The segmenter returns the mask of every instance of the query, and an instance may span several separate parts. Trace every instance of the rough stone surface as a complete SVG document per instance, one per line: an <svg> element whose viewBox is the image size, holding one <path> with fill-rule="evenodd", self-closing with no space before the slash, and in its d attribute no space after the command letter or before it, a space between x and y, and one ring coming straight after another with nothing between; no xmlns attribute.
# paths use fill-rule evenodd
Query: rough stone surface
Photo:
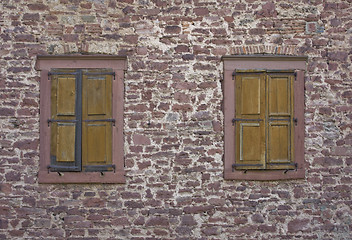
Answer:
<svg viewBox="0 0 352 240"><path fill-rule="evenodd" d="M0 239L252 239L351 239L352 146L352 56L352 4L350 0L302 0L288 1L244 0L240 1L220 0L9 0L0 2L0 234ZM125 77L124 136L126 183L117 185L83 184L38 184L37 177L39 166L39 73L33 68L38 54L74 54L78 53L128 55L128 65ZM233 54L260 54L305 55L308 59L305 81L305 147L306 179L287 181L225 181L223 177L223 114L222 110L223 92L221 85L223 74L222 56Z"/></svg>

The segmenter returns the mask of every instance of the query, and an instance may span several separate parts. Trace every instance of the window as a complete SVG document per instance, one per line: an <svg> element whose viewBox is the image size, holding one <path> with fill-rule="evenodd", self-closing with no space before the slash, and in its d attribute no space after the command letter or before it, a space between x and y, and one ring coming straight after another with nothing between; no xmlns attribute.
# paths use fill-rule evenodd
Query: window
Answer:
<svg viewBox="0 0 352 240"><path fill-rule="evenodd" d="M38 176L40 183L124 183L123 136L123 81L126 59L118 56L38 56L36 68L41 71L40 90L40 168Z"/></svg>
<svg viewBox="0 0 352 240"><path fill-rule="evenodd" d="M224 82L225 166L224 174L226 179L261 180L271 180L304 178L305 174L304 167L304 71L306 64L306 58L302 57L262 56L231 56L223 58L225 71Z"/></svg>

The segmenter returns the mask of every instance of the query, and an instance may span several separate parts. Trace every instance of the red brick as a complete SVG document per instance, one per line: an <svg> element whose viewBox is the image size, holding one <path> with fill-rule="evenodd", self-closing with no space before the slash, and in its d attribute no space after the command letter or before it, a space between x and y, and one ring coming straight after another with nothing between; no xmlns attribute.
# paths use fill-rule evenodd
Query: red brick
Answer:
<svg viewBox="0 0 352 240"><path fill-rule="evenodd" d="M167 69L168 68L168 64L167 63L159 62L151 62L150 65L150 70L158 71L162 71Z"/></svg>
<svg viewBox="0 0 352 240"><path fill-rule="evenodd" d="M64 41L67 42L77 42L79 39L79 35L77 34L64 34L63 37Z"/></svg>
<svg viewBox="0 0 352 240"><path fill-rule="evenodd" d="M26 150L30 149L33 150L37 149L38 145L38 139L31 140L27 139L29 140L24 140L18 141L14 143L14 147L19 149L23 150L27 149Z"/></svg>
<svg viewBox="0 0 352 240"><path fill-rule="evenodd" d="M29 9L30 10L37 11L41 11L48 10L48 6L45 5L41 3L35 3L33 4L29 4L27 5Z"/></svg>
<svg viewBox="0 0 352 240"><path fill-rule="evenodd" d="M262 232L263 233L271 232L275 232L276 231L276 227L275 226L265 225L260 225L258 228L258 230Z"/></svg>
<svg viewBox="0 0 352 240"><path fill-rule="evenodd" d="M144 206L145 205L141 202L135 201L125 201L124 205L126 206L124 207L131 208L143 208Z"/></svg>
<svg viewBox="0 0 352 240"><path fill-rule="evenodd" d="M342 97L351 99L352 97L352 91L345 91L342 93Z"/></svg>
<svg viewBox="0 0 352 240"><path fill-rule="evenodd" d="M192 90L190 89L194 89L198 86L197 85L196 83L188 82L180 82L173 85L173 86L178 89L183 89L183 90L187 89Z"/></svg>
<svg viewBox="0 0 352 240"><path fill-rule="evenodd" d="M188 104L174 104L172 107L173 111L192 111L193 109L192 105Z"/></svg>
<svg viewBox="0 0 352 240"><path fill-rule="evenodd" d="M181 103L189 103L190 101L190 95L188 94L183 93L179 92L176 92L174 96L175 100L176 100Z"/></svg>
<svg viewBox="0 0 352 240"><path fill-rule="evenodd" d="M288 224L288 232L290 232L292 233L301 231L307 229L308 227L309 221L310 223L309 219L297 219L290 221Z"/></svg>
<svg viewBox="0 0 352 240"><path fill-rule="evenodd" d="M235 230L236 235L237 234L241 234L250 235L254 232L258 230L257 229L258 227L253 225L249 225L247 226L239 227L239 228Z"/></svg>
<svg viewBox="0 0 352 240"><path fill-rule="evenodd" d="M9 172L5 174L6 181L20 181L21 177L21 173L13 171Z"/></svg>
<svg viewBox="0 0 352 240"><path fill-rule="evenodd" d="M10 108L0 108L0 116L14 116L15 112L15 110Z"/></svg>
<svg viewBox="0 0 352 240"><path fill-rule="evenodd" d="M83 205L87 207L104 207L105 205L105 201L101 200L103 199L97 198L88 198L83 201Z"/></svg>
<svg viewBox="0 0 352 240"><path fill-rule="evenodd" d="M348 54L348 52L342 51L337 51L335 52L329 52L328 57L330 60L337 61L343 61L343 62L347 60Z"/></svg>
<svg viewBox="0 0 352 240"><path fill-rule="evenodd" d="M18 34L20 35L15 35L15 41L20 42L35 42L35 36L30 34Z"/></svg>
<svg viewBox="0 0 352 240"><path fill-rule="evenodd" d="M166 26L165 29L165 33L168 34L179 34L181 32L181 28L178 26Z"/></svg>
<svg viewBox="0 0 352 240"><path fill-rule="evenodd" d="M206 212L212 211L214 207L212 206L189 206L191 207L186 207L184 208L184 212L187 214L194 214Z"/></svg>
<svg viewBox="0 0 352 240"><path fill-rule="evenodd" d="M175 49L176 53L187 52L191 51L190 50L188 46L186 45L178 45Z"/></svg>
<svg viewBox="0 0 352 240"><path fill-rule="evenodd" d="M33 14L29 13L26 13L24 14L22 19L25 21L39 21L40 19L40 15L37 13Z"/></svg>
<svg viewBox="0 0 352 240"><path fill-rule="evenodd" d="M252 221L258 223L264 223L264 219L262 215L257 213L252 216Z"/></svg>
<svg viewBox="0 0 352 240"><path fill-rule="evenodd" d="M80 3L80 7L86 9L91 9L92 7L92 3L88 2L86 3Z"/></svg>
<svg viewBox="0 0 352 240"><path fill-rule="evenodd" d="M138 35L125 35L124 37L123 35L123 40L127 42L128 43L132 44L136 44L138 41Z"/></svg>
<svg viewBox="0 0 352 240"><path fill-rule="evenodd" d="M194 13L198 16L205 16L209 14L209 10L207 8L203 7L199 8L195 8L193 9Z"/></svg>
<svg viewBox="0 0 352 240"><path fill-rule="evenodd" d="M214 227L207 227L203 228L202 233L205 235L203 236L219 235L220 231L218 227L212 226Z"/></svg>
<svg viewBox="0 0 352 240"><path fill-rule="evenodd" d="M138 134L134 134L133 136L133 140L134 144L139 145L150 145L151 143L149 138L143 135Z"/></svg>
<svg viewBox="0 0 352 240"><path fill-rule="evenodd" d="M160 190L156 192L156 195L158 199L169 199L173 197L173 192L171 191Z"/></svg>
<svg viewBox="0 0 352 240"><path fill-rule="evenodd" d="M193 48L193 53L196 54L209 54L210 52L210 50L206 48L202 47L198 45L195 45Z"/></svg>
<svg viewBox="0 0 352 240"><path fill-rule="evenodd" d="M150 226L169 226L169 219L165 217L150 217L146 222L145 224L147 227Z"/></svg>

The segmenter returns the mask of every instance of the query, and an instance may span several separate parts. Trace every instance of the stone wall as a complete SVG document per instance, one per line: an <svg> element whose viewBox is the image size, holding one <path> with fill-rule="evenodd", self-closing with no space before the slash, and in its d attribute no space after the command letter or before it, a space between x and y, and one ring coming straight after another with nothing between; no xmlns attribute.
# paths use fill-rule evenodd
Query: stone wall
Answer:
<svg viewBox="0 0 352 240"><path fill-rule="evenodd" d="M351 194L352 170L352 70L351 63L352 27L352 0L292 0L288 1L242 0L7 0L0 3L0 178L0 239L252 239L350 239L352 228ZM126 184L38 184L37 177L39 166L39 73L33 68L38 54L71 54L75 53L128 55L128 66L125 78L125 112L124 119ZM308 56L305 84L306 122L305 160L307 165L306 179L283 181L226 181L223 177L223 122L221 81L223 77L222 56L235 54L279 54Z"/></svg>

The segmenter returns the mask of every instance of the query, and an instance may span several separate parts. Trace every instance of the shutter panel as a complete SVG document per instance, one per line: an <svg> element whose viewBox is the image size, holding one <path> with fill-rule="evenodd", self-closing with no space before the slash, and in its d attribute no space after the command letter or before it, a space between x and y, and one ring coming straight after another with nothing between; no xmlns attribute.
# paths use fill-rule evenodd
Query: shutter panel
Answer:
<svg viewBox="0 0 352 240"><path fill-rule="evenodd" d="M268 112L267 135L267 169L294 169L295 167L293 163L293 118L293 95L294 97L293 88L293 74L285 73L272 73L268 75L268 92Z"/></svg>
<svg viewBox="0 0 352 240"><path fill-rule="evenodd" d="M100 69L98 70L85 70L83 73L83 85L82 92L83 96L82 109L82 119L83 123L82 136L82 162L84 171L113 171L112 160L112 127L113 123L112 114L112 78L111 71Z"/></svg>
<svg viewBox="0 0 352 240"><path fill-rule="evenodd" d="M304 175L304 145L305 129L304 125L305 121L304 118L305 104L304 85L305 87L304 75L304 71L299 69L296 73L296 77L294 81L294 117L296 121L294 121L294 140L293 153L293 157L292 157L297 165L297 171L303 171L303 177Z"/></svg>
<svg viewBox="0 0 352 240"><path fill-rule="evenodd" d="M77 87L78 81L76 72L70 71L55 70L50 73L51 79L51 119L48 119L48 124L50 124L51 132L51 137L50 156L51 162L49 167L51 171L80 171L79 162L79 153L76 149L78 125L76 110L77 100Z"/></svg>
<svg viewBox="0 0 352 240"><path fill-rule="evenodd" d="M262 73L237 73L235 81L235 94L236 108L235 117L233 121L235 125L236 153L235 168L238 169L261 169L265 168L265 75Z"/></svg>

